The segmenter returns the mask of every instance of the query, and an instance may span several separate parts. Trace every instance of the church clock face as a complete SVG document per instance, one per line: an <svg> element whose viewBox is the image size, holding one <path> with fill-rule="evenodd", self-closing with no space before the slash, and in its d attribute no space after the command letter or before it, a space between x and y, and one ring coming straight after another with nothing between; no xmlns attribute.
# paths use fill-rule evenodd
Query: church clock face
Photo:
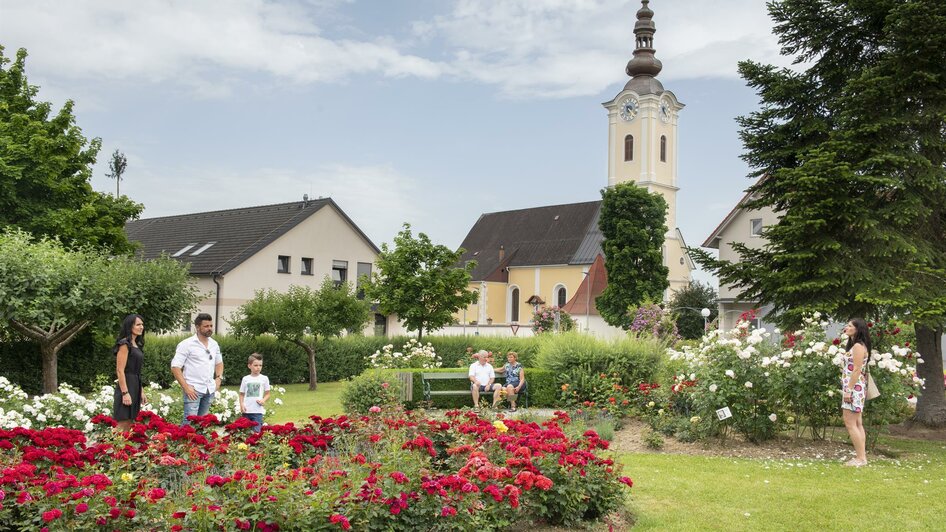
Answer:
<svg viewBox="0 0 946 532"><path fill-rule="evenodd" d="M639 111L639 103L634 97L627 97L620 103L620 115L623 120L628 121L632 121L637 115Z"/></svg>
<svg viewBox="0 0 946 532"><path fill-rule="evenodd" d="M671 109L669 101L661 101L659 105L658 113L660 118L662 122L667 123L670 121L671 115Z"/></svg>

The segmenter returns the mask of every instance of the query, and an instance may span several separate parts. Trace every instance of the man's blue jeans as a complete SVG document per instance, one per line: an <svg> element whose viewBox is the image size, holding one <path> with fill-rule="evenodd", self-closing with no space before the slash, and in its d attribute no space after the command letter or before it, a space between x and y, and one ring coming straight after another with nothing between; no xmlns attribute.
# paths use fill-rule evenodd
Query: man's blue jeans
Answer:
<svg viewBox="0 0 946 532"><path fill-rule="evenodd" d="M187 416L197 415L202 416L208 414L214 397L214 393L200 392L196 392L198 398L191 400L185 392L183 396L184 420L183 418L182 426L191 424Z"/></svg>

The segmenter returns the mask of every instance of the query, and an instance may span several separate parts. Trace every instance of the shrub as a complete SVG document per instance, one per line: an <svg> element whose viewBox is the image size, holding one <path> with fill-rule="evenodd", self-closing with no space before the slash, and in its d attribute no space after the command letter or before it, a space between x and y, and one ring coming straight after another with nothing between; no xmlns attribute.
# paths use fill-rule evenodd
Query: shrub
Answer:
<svg viewBox="0 0 946 532"><path fill-rule="evenodd" d="M534 311L532 321L532 330L536 335L555 332L567 332L575 329L575 321L566 311L562 310L557 306L551 307L543 307Z"/></svg>
<svg viewBox="0 0 946 532"><path fill-rule="evenodd" d="M642 440L646 447L651 449L658 450L662 448L665 442L661 434L651 429L647 429L642 432Z"/></svg>
<svg viewBox="0 0 946 532"><path fill-rule="evenodd" d="M350 379L343 390L341 397L341 402L346 412L354 414L367 414L372 407L387 407L400 403L400 397L401 385L395 373L376 370L369 370L361 375Z"/></svg>
<svg viewBox="0 0 946 532"><path fill-rule="evenodd" d="M640 382L652 382L659 373L666 346L657 340L649 338L626 338L610 341L604 341L585 335L568 334L542 338L538 360L538 366L558 375L558 385L567 384L571 386L576 382L595 378L603 374L611 375L616 373L620 384L626 387L637 386Z"/></svg>
<svg viewBox="0 0 946 532"><path fill-rule="evenodd" d="M417 340L412 338L403 345L400 351L394 351L394 344L384 345L381 350L376 351L368 357L370 366L374 368L390 369L399 368L433 368L442 366L440 358L436 353L435 349L431 343L421 344Z"/></svg>

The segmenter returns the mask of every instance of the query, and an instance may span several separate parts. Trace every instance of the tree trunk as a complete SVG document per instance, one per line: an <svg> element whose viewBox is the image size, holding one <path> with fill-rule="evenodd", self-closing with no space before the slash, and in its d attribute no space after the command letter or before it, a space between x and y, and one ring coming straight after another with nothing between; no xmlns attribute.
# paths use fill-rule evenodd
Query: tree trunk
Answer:
<svg viewBox="0 0 946 532"><path fill-rule="evenodd" d="M423 336L423 332L424 330L423 326L422 326L418 328L418 342L420 343Z"/></svg>
<svg viewBox="0 0 946 532"><path fill-rule="evenodd" d="M943 354L941 340L943 331L941 327L932 328L916 323L915 330L917 342L916 349L923 359L924 364L917 364L917 372L919 377L925 381L924 387L919 393L914 421L933 428L946 426L946 391L944 391L943 362Z"/></svg>
<svg viewBox="0 0 946 532"><path fill-rule="evenodd" d="M317 388L317 372L314 347L299 340L294 340L294 342L305 350L308 356L309 382L309 390L314 392Z"/></svg>
<svg viewBox="0 0 946 532"><path fill-rule="evenodd" d="M43 342L40 346L42 361L42 394L58 392L58 370L57 357L60 346L47 342Z"/></svg>

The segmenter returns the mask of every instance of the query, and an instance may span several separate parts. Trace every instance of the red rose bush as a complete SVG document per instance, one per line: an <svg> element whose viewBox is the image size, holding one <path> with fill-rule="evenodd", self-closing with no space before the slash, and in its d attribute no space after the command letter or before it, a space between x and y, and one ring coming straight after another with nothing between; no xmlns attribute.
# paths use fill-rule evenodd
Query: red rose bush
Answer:
<svg viewBox="0 0 946 532"><path fill-rule="evenodd" d="M540 424L508 419L492 422L471 413L449 412L445 419L432 419L389 409L361 417L313 418L305 424L267 425L257 434L243 418L226 424L213 415L194 417L189 428L170 423L153 413L144 411L126 434L114 434L112 419L100 414L91 420L96 428L89 433L67 428L26 429L21 427L0 430L0 522L17 529L88 530L497 530L524 519L566 525L603 518L622 504L626 488L632 484L610 457L601 454L609 446L593 430L572 438L569 415L562 413Z"/></svg>

